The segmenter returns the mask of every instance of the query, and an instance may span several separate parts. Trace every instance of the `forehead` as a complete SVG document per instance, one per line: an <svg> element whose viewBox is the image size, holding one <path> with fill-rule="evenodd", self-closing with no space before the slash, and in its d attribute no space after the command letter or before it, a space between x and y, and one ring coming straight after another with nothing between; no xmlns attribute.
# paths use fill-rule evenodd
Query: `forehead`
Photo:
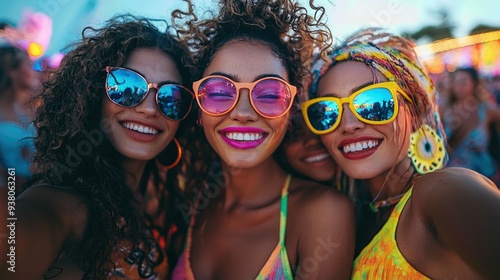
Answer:
<svg viewBox="0 0 500 280"><path fill-rule="evenodd" d="M452 75L454 79L459 80L465 79L472 80L472 78L470 74L468 72L464 71L458 71L456 72Z"/></svg>
<svg viewBox="0 0 500 280"><path fill-rule="evenodd" d="M174 60L171 57L160 50L155 48L139 48L131 53L125 62L124 66L135 70L144 75L148 82L156 83L166 81L170 81L181 82L181 77Z"/></svg>
<svg viewBox="0 0 500 280"><path fill-rule="evenodd" d="M270 47L263 43L252 41L237 41L228 42L218 50L217 50L212 60L204 72L204 76L217 72L225 73L235 77L240 82L247 82L254 81L256 77L265 74L271 74L278 75L287 80L288 76L286 71L282 64L281 60L273 53Z"/></svg>
<svg viewBox="0 0 500 280"><path fill-rule="evenodd" d="M331 95L342 97L345 97L350 95L354 89L364 84L370 83L380 82L387 81L387 78L378 71L374 69L372 70L370 66L362 62L354 61L343 61L336 64L332 67L320 78L318 86L318 96ZM376 77L372 76L375 72Z"/></svg>

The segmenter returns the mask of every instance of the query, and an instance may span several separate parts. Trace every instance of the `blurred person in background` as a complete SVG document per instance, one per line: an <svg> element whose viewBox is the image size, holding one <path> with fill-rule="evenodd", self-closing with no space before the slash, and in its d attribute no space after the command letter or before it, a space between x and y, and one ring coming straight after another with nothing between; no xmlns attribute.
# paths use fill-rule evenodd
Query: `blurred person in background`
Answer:
<svg viewBox="0 0 500 280"><path fill-rule="evenodd" d="M492 180L498 187L500 183L500 174L498 165L490 151L490 145L498 145L494 140L497 132L492 131L494 126L500 125L500 112L493 102L491 94L482 82L476 69L471 67L456 69L451 75L449 97L447 107L443 115L443 122L448 141L448 149L450 157L448 167L463 167L471 169L480 173Z"/></svg>
<svg viewBox="0 0 500 280"><path fill-rule="evenodd" d="M492 78L491 85L492 92L495 97L495 98L497 105L500 105L500 75L496 75Z"/></svg>
<svg viewBox="0 0 500 280"><path fill-rule="evenodd" d="M34 89L38 87L39 81L36 73L32 68L32 63L26 51L11 45L0 45L0 152L0 164L4 169L11 168L15 168L17 177L17 187L21 187L25 180L31 176L31 166L34 150L33 138L36 134L31 121L29 106L28 102L33 95ZM6 182L3 177L1 180L2 184Z"/></svg>

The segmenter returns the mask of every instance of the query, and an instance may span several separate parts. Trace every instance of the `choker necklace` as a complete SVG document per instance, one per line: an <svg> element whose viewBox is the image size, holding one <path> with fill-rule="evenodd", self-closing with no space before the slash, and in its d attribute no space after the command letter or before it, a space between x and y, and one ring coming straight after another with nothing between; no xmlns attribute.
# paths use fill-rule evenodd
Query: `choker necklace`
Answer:
<svg viewBox="0 0 500 280"><path fill-rule="evenodd" d="M389 207L399 202L410 188L414 185L415 181L419 176L417 176L414 174L409 180L404 188L402 193L388 198L384 200L378 201L374 201L376 200L378 196L371 202L369 204L371 211L377 213L379 210L379 208ZM379 193L379 195L381 191L380 189Z"/></svg>
<svg viewBox="0 0 500 280"><path fill-rule="evenodd" d="M375 202L373 202L373 201L369 203L370 209L375 213L379 211L379 208L388 207L393 205L397 203L401 200L405 193L403 193L398 195L387 198L387 199Z"/></svg>

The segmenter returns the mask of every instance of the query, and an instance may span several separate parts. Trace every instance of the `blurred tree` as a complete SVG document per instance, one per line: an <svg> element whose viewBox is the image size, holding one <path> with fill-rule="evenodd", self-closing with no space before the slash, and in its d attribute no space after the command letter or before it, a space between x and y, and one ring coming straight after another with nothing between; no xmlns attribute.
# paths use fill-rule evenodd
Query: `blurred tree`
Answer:
<svg viewBox="0 0 500 280"><path fill-rule="evenodd" d="M483 24L477 24L469 33L469 35L473 35L487 32L496 31L500 30L500 27L496 26L492 26Z"/></svg>
<svg viewBox="0 0 500 280"><path fill-rule="evenodd" d="M454 24L450 21L450 12L446 9L442 7L438 9L430 12L434 14L438 20L438 24L434 25L427 25L414 32L404 32L403 35L404 37L412 39L416 41L423 39L427 39L431 41L434 41L443 39L453 37L453 31L455 28Z"/></svg>

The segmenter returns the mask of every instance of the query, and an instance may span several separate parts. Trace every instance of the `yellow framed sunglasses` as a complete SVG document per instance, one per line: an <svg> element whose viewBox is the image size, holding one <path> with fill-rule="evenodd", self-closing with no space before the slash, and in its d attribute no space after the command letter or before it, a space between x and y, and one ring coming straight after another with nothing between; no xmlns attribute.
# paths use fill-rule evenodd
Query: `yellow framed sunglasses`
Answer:
<svg viewBox="0 0 500 280"><path fill-rule="evenodd" d="M330 96L314 98L301 104L301 110L306 124L313 133L320 135L329 133L336 129L340 122L343 111L343 104L348 103L350 109L357 118L364 123L381 125L392 122L398 114L399 109L397 97L398 92L411 103L413 103L410 97L393 81L389 81L375 84L365 87L355 92L348 97L340 98Z"/></svg>

